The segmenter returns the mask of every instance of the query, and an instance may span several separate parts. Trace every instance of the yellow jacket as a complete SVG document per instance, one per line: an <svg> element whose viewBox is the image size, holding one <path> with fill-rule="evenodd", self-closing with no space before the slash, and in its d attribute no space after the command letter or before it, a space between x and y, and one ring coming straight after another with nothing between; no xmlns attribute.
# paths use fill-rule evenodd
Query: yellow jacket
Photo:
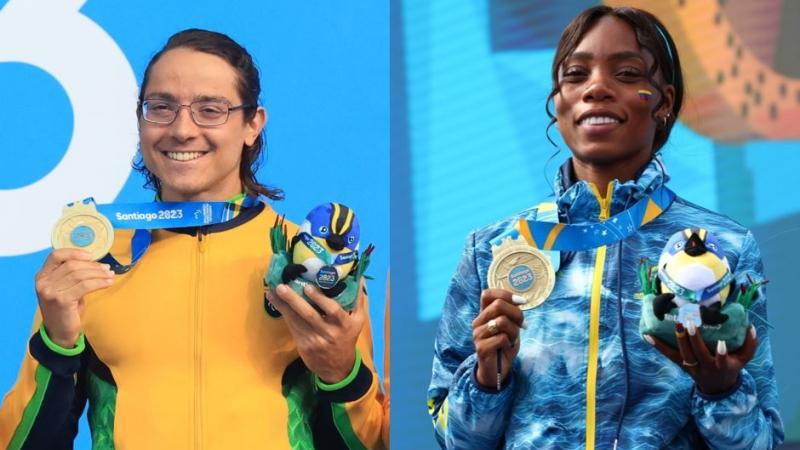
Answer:
<svg viewBox="0 0 800 450"><path fill-rule="evenodd" d="M333 390L320 390L298 356L295 344L282 318L274 311L266 313L263 277L271 257L269 231L277 213L261 203L228 222L200 229L155 230L149 251L129 273L117 276L112 287L87 296L82 322L88 348L81 355L67 356L55 352L42 340L37 313L34 331L18 380L4 400L0 412L0 448L71 448L78 420L88 398L93 448L148 449L374 448L381 445L382 397L373 364L370 327L367 321L357 344L362 360L347 383ZM129 249L130 233L117 232L114 254ZM298 228L289 223L289 236ZM366 299L358 307L367 308Z"/></svg>

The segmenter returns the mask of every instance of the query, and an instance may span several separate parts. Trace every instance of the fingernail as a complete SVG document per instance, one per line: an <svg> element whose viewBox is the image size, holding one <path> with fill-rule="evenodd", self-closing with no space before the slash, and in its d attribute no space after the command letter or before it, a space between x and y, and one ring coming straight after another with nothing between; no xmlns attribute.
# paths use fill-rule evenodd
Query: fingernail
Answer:
<svg viewBox="0 0 800 450"><path fill-rule="evenodd" d="M724 340L718 340L717 347L717 354L720 355L726 355L727 353L727 348L726 341Z"/></svg>
<svg viewBox="0 0 800 450"><path fill-rule="evenodd" d="M522 328L527 330L528 328L527 324L523 318L523 321L521 325L521 329Z"/></svg>
<svg viewBox="0 0 800 450"><path fill-rule="evenodd" d="M288 289L284 284L279 284L276 289L277 293L279 294L283 294L287 293Z"/></svg>
<svg viewBox="0 0 800 450"><path fill-rule="evenodd" d="M753 339L756 339L757 337L757 332L756 328L752 325L751 326L751 335Z"/></svg>
<svg viewBox="0 0 800 450"><path fill-rule="evenodd" d="M651 336L645 334L645 335L642 336L645 341L649 344L653 346L655 346L655 342Z"/></svg>
<svg viewBox="0 0 800 450"><path fill-rule="evenodd" d="M687 330L688 334L691 336L695 336L697 330L695 324L694 326L694 322L690 320L688 323Z"/></svg>
<svg viewBox="0 0 800 450"><path fill-rule="evenodd" d="M312 294L314 291L313 287L311 285L307 284L303 287L303 289L304 293L308 295Z"/></svg>
<svg viewBox="0 0 800 450"><path fill-rule="evenodd" d="M527 300L523 297L519 295L514 294L513 296L512 294L512 302L517 305L521 305L526 303Z"/></svg>
<svg viewBox="0 0 800 450"><path fill-rule="evenodd" d="M106 270L110 270L111 268L110 264L102 264L102 265Z"/></svg>

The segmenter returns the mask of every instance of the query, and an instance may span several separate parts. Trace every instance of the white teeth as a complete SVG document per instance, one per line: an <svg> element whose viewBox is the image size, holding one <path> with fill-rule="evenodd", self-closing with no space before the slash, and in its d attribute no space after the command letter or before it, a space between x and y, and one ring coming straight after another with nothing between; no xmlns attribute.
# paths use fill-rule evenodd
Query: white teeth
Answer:
<svg viewBox="0 0 800 450"><path fill-rule="evenodd" d="M204 155L204 152L165 152L166 156L171 159L179 161L188 161L196 159Z"/></svg>
<svg viewBox="0 0 800 450"><path fill-rule="evenodd" d="M620 123L618 119L612 117L604 116L592 116L582 120L580 124L587 125L613 124Z"/></svg>

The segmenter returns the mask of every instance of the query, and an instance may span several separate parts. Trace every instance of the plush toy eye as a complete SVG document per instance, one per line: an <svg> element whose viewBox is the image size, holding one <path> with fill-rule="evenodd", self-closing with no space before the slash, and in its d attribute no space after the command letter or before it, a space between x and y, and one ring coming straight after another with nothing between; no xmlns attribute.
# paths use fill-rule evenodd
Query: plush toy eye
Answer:
<svg viewBox="0 0 800 450"><path fill-rule="evenodd" d="M684 246L684 242L680 241L682 242L678 242L676 244L675 242L674 249L678 251L682 249Z"/></svg>
<svg viewBox="0 0 800 450"><path fill-rule="evenodd" d="M352 235L348 237L348 243L350 244L354 243L355 239L355 236L352 236Z"/></svg>
<svg viewBox="0 0 800 450"><path fill-rule="evenodd" d="M328 232L328 228L324 225L319 227L319 232L323 234Z"/></svg>

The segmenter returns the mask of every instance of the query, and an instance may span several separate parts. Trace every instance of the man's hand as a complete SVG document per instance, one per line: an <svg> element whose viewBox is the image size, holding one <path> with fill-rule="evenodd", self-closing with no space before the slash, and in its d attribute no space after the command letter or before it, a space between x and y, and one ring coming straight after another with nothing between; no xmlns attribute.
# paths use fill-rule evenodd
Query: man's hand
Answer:
<svg viewBox="0 0 800 450"><path fill-rule="evenodd" d="M47 258L42 267L35 277L35 288L44 325L48 335L55 344L68 349L73 348L82 330L80 317L84 306L84 297L91 292L108 287L113 283L114 273L108 265L92 261L89 253L82 250L72 249L59 249L53 251Z"/></svg>
<svg viewBox="0 0 800 450"><path fill-rule="evenodd" d="M268 293L269 301L283 316L296 344L299 354L306 366L326 384L334 384L343 380L352 370L355 363L355 353L356 343L365 320L365 313L360 306L363 299L363 278L360 283L356 308L349 314L335 301L325 296L315 287L307 285L303 291L319 309L321 313L286 285L281 284L272 292Z"/></svg>

